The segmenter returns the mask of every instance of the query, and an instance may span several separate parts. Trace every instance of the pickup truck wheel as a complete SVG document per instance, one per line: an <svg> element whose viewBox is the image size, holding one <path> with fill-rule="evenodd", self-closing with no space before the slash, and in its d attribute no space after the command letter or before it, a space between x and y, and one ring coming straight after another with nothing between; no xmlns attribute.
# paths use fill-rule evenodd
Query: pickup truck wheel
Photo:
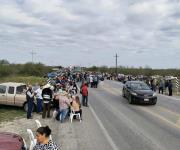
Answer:
<svg viewBox="0 0 180 150"><path fill-rule="evenodd" d="M28 105L26 101L23 106L24 111L27 112L28 109Z"/></svg>
<svg viewBox="0 0 180 150"><path fill-rule="evenodd" d="M25 112L27 112L28 108L28 105L26 101L23 106ZM33 102L33 110L32 110L34 113L36 106Z"/></svg>

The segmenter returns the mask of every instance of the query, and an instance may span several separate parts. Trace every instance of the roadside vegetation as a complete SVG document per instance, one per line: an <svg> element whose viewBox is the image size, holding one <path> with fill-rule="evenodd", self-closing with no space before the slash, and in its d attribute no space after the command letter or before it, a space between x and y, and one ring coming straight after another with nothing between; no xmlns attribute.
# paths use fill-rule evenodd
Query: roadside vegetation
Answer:
<svg viewBox="0 0 180 150"><path fill-rule="evenodd" d="M178 77L180 77L180 69L153 69L149 67L144 67L146 68L140 67L139 68L127 67L120 66L117 68L117 72L122 74L129 75L135 75L133 76L140 75L151 76L155 75L166 76L170 75ZM95 66L93 66L89 68L86 68L86 70L96 72L96 71L101 72L115 73L116 72L116 68L104 66L99 67Z"/></svg>
<svg viewBox="0 0 180 150"><path fill-rule="evenodd" d="M41 84L45 84L46 80L46 79L43 77L47 75L47 73L52 71L52 68L44 65L40 63L35 64L31 63L21 64L11 64L6 60L0 60L0 82L20 82L28 84L34 84L38 83Z"/></svg>
<svg viewBox="0 0 180 150"><path fill-rule="evenodd" d="M27 115L26 114L22 108L7 106L0 105L0 123L3 122L11 121L15 119L22 118L23 118Z"/></svg>
<svg viewBox="0 0 180 150"><path fill-rule="evenodd" d="M21 64L11 64L6 60L0 60L0 83L7 82L18 82L22 83L35 85L36 83L41 84L45 84L47 79L43 77L47 75L47 73L52 71L52 68L44 65L40 63L35 64L31 63ZM15 119L22 118L26 117L26 114L22 108L0 105L0 123L8 121L11 121Z"/></svg>
<svg viewBox="0 0 180 150"><path fill-rule="evenodd" d="M46 78L33 76L7 76L9 77L4 77L0 78L0 83L7 82L19 82L17 83L21 82L19 83L24 83L28 85L30 85L28 84L34 85L38 83L39 84L44 84L42 85L46 84Z"/></svg>

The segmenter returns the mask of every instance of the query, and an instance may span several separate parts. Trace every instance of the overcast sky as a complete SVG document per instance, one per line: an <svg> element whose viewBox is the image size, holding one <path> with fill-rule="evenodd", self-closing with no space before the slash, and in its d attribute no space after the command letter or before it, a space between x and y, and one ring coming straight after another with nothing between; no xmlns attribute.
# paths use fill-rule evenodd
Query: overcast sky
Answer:
<svg viewBox="0 0 180 150"><path fill-rule="evenodd" d="M24 63L32 60L31 55L30 54L33 49L36 54L34 56L34 61L50 65L61 65L65 66L72 65L90 66L95 65L102 66L100 65L115 66L115 60L114 56L117 52L119 56L118 61L118 65L139 67L140 66L149 66L155 68L180 68L180 0L0 0L0 59L6 59L13 63Z"/></svg>

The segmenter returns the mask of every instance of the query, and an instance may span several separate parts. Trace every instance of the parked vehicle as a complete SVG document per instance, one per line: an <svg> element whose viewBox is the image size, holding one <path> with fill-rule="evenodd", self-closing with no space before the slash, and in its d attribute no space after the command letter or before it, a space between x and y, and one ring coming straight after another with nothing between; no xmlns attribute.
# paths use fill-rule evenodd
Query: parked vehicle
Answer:
<svg viewBox="0 0 180 150"><path fill-rule="evenodd" d="M15 106L23 107L26 112L27 110L27 106L26 95L25 93L27 88L26 84L21 83L17 83L9 82L8 83L4 83L0 84L0 104L6 105ZM34 107L35 109L35 105L34 103Z"/></svg>
<svg viewBox="0 0 180 150"><path fill-rule="evenodd" d="M52 72L47 74L48 79L50 79L54 78L58 76L58 73L56 72Z"/></svg>
<svg viewBox="0 0 180 150"><path fill-rule="evenodd" d="M0 150L26 150L27 148L26 144L22 137L16 134L7 132L0 132Z"/></svg>
<svg viewBox="0 0 180 150"><path fill-rule="evenodd" d="M151 90L147 84L141 81L127 81L123 87L122 93L123 97L127 98L129 103L131 104L136 103L146 103L150 104L155 105L157 101L157 97L155 92Z"/></svg>
<svg viewBox="0 0 180 150"><path fill-rule="evenodd" d="M99 74L98 77L100 81L104 81L104 76L101 74Z"/></svg>

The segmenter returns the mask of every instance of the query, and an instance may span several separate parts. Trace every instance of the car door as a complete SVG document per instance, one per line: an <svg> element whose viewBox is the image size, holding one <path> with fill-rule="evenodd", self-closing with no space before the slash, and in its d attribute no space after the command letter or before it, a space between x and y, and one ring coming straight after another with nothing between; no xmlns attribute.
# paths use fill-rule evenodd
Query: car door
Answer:
<svg viewBox="0 0 180 150"><path fill-rule="evenodd" d="M15 94L16 92L15 97L15 102L16 106L23 106L23 105L26 101L26 93L25 95L26 89L26 85L20 85L22 86L18 86L17 85L16 90Z"/></svg>
<svg viewBox="0 0 180 150"><path fill-rule="evenodd" d="M15 105L15 87L13 86L9 86L7 89L7 105Z"/></svg>
<svg viewBox="0 0 180 150"><path fill-rule="evenodd" d="M6 88L8 88L4 85L0 85L0 104L7 104L7 99Z"/></svg>

